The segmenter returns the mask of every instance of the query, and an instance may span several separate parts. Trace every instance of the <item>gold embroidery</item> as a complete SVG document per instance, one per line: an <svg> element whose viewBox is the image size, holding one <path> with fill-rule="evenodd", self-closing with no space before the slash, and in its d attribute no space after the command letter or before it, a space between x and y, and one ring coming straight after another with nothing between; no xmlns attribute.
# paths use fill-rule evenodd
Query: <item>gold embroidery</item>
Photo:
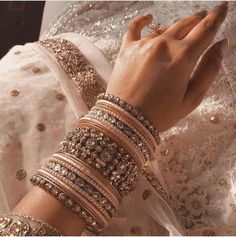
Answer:
<svg viewBox="0 0 236 237"><path fill-rule="evenodd" d="M16 174L16 178L19 180L21 180L25 178L26 176L26 171L23 169L21 169L17 171Z"/></svg>
<svg viewBox="0 0 236 237"><path fill-rule="evenodd" d="M12 90L10 93L11 96L16 97L18 96L20 92L17 90Z"/></svg>
<svg viewBox="0 0 236 237"><path fill-rule="evenodd" d="M18 55L22 53L19 51L14 52L15 55Z"/></svg>
<svg viewBox="0 0 236 237"><path fill-rule="evenodd" d="M216 234L214 230L208 229L206 230L204 230L202 234L204 235L202 236L216 236Z"/></svg>
<svg viewBox="0 0 236 237"><path fill-rule="evenodd" d="M131 233L135 235L142 235L142 228L138 226L132 226L130 230L130 234Z"/></svg>
<svg viewBox="0 0 236 237"><path fill-rule="evenodd" d="M52 226L38 219L34 218L24 215L14 214L13 213L9 214L0 216L0 235L3 236L34 236L61 235L60 231L55 228Z"/></svg>
<svg viewBox="0 0 236 237"><path fill-rule="evenodd" d="M72 81L75 86L80 93L84 101L89 109L94 105L96 101L97 95L105 91L105 87L103 82L92 66L83 55L76 46L67 40L63 39L47 39L39 42L41 46L45 47L49 52L53 53L58 62L62 68L67 74Z"/></svg>
<svg viewBox="0 0 236 237"><path fill-rule="evenodd" d="M64 95L60 93L56 94L56 99L61 101L62 100L64 99Z"/></svg>
<svg viewBox="0 0 236 237"><path fill-rule="evenodd" d="M45 127L46 128L44 124L42 123L38 123L36 126L37 130L40 132L41 132L45 131Z"/></svg>
<svg viewBox="0 0 236 237"><path fill-rule="evenodd" d="M144 189L143 196L143 200L144 200L148 199L151 194L151 190L147 189L145 191Z"/></svg>
<svg viewBox="0 0 236 237"><path fill-rule="evenodd" d="M219 120L218 116L214 115L216 116L213 116L210 118L210 122L213 123L218 123L219 121Z"/></svg>
<svg viewBox="0 0 236 237"><path fill-rule="evenodd" d="M32 68L32 72L35 73L40 73L41 71L41 69L37 67L33 67L35 68Z"/></svg>

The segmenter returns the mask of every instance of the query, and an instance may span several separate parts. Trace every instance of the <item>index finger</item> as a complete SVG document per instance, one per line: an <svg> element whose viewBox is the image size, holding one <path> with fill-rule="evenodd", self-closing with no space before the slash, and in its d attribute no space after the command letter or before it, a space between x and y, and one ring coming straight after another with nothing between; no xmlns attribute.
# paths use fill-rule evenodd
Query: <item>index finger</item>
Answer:
<svg viewBox="0 0 236 237"><path fill-rule="evenodd" d="M228 4L229 3L225 2L221 4L216 6L200 23L196 25L193 29L183 40L187 43L190 48L194 48L194 50L198 59L200 56L211 43L224 20L227 14L228 8Z"/></svg>

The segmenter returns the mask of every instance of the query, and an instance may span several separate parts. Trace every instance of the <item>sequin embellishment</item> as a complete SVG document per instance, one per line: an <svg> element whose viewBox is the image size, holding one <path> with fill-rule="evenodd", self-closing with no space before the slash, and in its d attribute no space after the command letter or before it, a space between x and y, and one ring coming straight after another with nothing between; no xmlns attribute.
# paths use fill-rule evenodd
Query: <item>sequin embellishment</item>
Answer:
<svg viewBox="0 0 236 237"><path fill-rule="evenodd" d="M83 55L76 46L67 40L63 39L47 39L38 43L45 48L50 51L49 52L53 53L61 67L72 81L76 88L80 93L84 101L89 109L92 108L96 101L97 95L105 91L105 87L104 83L92 66Z"/></svg>
<svg viewBox="0 0 236 237"><path fill-rule="evenodd" d="M21 169L17 171L16 174L16 178L19 180L23 180L26 176L26 171L23 169Z"/></svg>

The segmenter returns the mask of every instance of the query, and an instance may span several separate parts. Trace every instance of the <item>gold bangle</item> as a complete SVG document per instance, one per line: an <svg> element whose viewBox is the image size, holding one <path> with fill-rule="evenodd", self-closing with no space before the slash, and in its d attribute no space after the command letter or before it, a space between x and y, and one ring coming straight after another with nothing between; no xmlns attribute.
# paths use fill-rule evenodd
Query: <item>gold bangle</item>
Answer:
<svg viewBox="0 0 236 237"><path fill-rule="evenodd" d="M135 149L134 150L134 146L130 141L129 143L125 142L125 138L127 141L127 136L125 136L117 129L113 126L103 120L93 117L91 118L86 116L80 119L79 122L79 126L82 127L90 127L98 129L104 133L107 136L114 140L122 147L124 147L124 149L128 151L128 152L135 161L140 170L144 164L143 159L139 156L142 156L142 154L140 154L140 152Z"/></svg>
<svg viewBox="0 0 236 237"><path fill-rule="evenodd" d="M80 160L76 160L72 157L71 156L68 160L68 155L66 154L55 153L49 160L50 161L61 161L70 165L76 168L78 173L88 180L89 183L94 183L96 184L92 184L97 187L101 190L100 192L104 194L109 201L117 208L120 202L120 195L116 190L111 184L107 182L107 180L102 177L97 171L92 168L87 166L87 164ZM52 158L57 158L55 159Z"/></svg>

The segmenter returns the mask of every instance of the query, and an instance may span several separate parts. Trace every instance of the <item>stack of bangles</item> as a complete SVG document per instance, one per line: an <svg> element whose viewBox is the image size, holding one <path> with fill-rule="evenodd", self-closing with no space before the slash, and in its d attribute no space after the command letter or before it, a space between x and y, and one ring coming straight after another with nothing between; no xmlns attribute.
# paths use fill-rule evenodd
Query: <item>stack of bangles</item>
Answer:
<svg viewBox="0 0 236 237"><path fill-rule="evenodd" d="M103 228L107 225L110 219L115 213L121 201L122 197L131 193L137 182L140 171L146 161L153 158L160 141L158 133L154 127L137 109L118 97L108 94L102 93L97 97L98 99L96 103L88 113L78 121L78 128L68 133L60 145L59 149L35 175L31 179L32 184L38 186L43 189L77 213L86 222L86 229L98 235L102 232Z"/></svg>

